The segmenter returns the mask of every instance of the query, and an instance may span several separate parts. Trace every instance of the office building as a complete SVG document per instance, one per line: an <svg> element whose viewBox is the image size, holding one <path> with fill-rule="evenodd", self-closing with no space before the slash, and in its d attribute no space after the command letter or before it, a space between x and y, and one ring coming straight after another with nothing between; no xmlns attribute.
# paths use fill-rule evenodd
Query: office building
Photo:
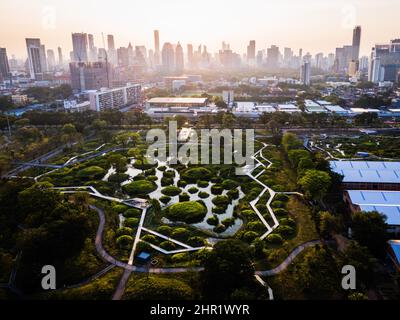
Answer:
<svg viewBox="0 0 400 320"><path fill-rule="evenodd" d="M108 62L114 64L112 65L117 65L118 62L116 48L115 50L115 45L114 36L112 35L107 35L107 40L108 52L107 50L108 56Z"/></svg>
<svg viewBox="0 0 400 320"><path fill-rule="evenodd" d="M105 62L100 61L98 62L87 63L79 62L74 62L70 63L71 84L74 91L82 92L88 90L98 90L101 88L109 88L113 78L110 64L107 65Z"/></svg>
<svg viewBox="0 0 400 320"><path fill-rule="evenodd" d="M9 62L8 60L6 48L0 48L0 81L3 80L8 79L10 75L10 71Z"/></svg>
<svg viewBox="0 0 400 320"><path fill-rule="evenodd" d="M122 47L117 50L118 64L119 67L127 67L130 65L129 52L128 48Z"/></svg>
<svg viewBox="0 0 400 320"><path fill-rule="evenodd" d="M247 61L249 65L255 65L256 53L256 41L252 39L247 47Z"/></svg>
<svg viewBox="0 0 400 320"><path fill-rule="evenodd" d="M300 77L300 81L303 85L308 86L311 84L311 66L310 62L304 62L302 66L301 67Z"/></svg>
<svg viewBox="0 0 400 320"><path fill-rule="evenodd" d="M30 78L36 80L41 80L43 76L44 69L42 65L43 61L41 45L40 39L34 38L28 38L27 37L26 42L28 57L28 62L29 68Z"/></svg>
<svg viewBox="0 0 400 320"><path fill-rule="evenodd" d="M183 72L184 68L184 56L183 49L179 42L178 43L175 50L175 68L177 73L179 74Z"/></svg>
<svg viewBox="0 0 400 320"><path fill-rule="evenodd" d="M188 68L191 69L195 67L194 55L193 46L192 44L188 44L187 47L187 54Z"/></svg>
<svg viewBox="0 0 400 320"><path fill-rule="evenodd" d="M278 68L279 66L279 60L280 56L279 47L272 45L271 47L267 49L267 67L274 69Z"/></svg>
<svg viewBox="0 0 400 320"><path fill-rule="evenodd" d="M64 61L63 62L63 57L62 48L60 47L58 47L58 63L61 67L63 65Z"/></svg>
<svg viewBox="0 0 400 320"><path fill-rule="evenodd" d="M222 94L223 101L229 106L234 102L234 91L232 90L224 90Z"/></svg>
<svg viewBox="0 0 400 320"><path fill-rule="evenodd" d="M159 32L158 30L154 30L154 62L156 66L160 65L160 45Z"/></svg>
<svg viewBox="0 0 400 320"><path fill-rule="evenodd" d="M175 53L172 44L167 42L167 43L164 44L162 50L162 62L163 70L166 72L173 72L175 67Z"/></svg>
<svg viewBox="0 0 400 320"><path fill-rule="evenodd" d="M73 51L73 61L76 62L88 62L88 38L86 33L73 33L72 35Z"/></svg>
<svg viewBox="0 0 400 320"><path fill-rule="evenodd" d="M352 51L352 61L358 61L359 59L360 50L361 36L361 26L356 26L353 31Z"/></svg>

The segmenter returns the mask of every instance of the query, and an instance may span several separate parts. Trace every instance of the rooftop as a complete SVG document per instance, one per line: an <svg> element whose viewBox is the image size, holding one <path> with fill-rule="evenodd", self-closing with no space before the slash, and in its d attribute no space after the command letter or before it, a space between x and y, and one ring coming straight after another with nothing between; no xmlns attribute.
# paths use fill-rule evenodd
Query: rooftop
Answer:
<svg viewBox="0 0 400 320"><path fill-rule="evenodd" d="M352 203L358 205L362 211L368 212L375 211L379 212L383 214L387 217L387 223L390 225L400 225L400 192L394 191L382 191L346 190Z"/></svg>
<svg viewBox="0 0 400 320"><path fill-rule="evenodd" d="M330 161L331 169L335 172L340 174L344 176L343 182L377 183L400 183L400 162L364 161Z"/></svg>
<svg viewBox="0 0 400 320"><path fill-rule="evenodd" d="M186 98L168 97L164 97L160 98L153 98L148 101L149 103L156 104L204 104L207 102L207 98Z"/></svg>
<svg viewBox="0 0 400 320"><path fill-rule="evenodd" d="M394 255L397 260L397 263L400 264L400 240L390 240L389 243L390 246L393 251Z"/></svg>

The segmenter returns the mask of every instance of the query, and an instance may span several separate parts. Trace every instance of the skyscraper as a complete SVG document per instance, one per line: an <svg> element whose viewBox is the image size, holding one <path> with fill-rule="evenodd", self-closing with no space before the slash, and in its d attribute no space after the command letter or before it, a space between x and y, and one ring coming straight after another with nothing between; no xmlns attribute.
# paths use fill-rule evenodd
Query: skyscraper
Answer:
<svg viewBox="0 0 400 320"><path fill-rule="evenodd" d="M178 43L176 47L175 54L176 61L175 66L177 73L182 73L184 69L184 56L183 49L179 42Z"/></svg>
<svg viewBox="0 0 400 320"><path fill-rule="evenodd" d="M6 48L0 48L0 80L3 79L7 79L9 76L10 70L9 65Z"/></svg>
<svg viewBox="0 0 400 320"><path fill-rule="evenodd" d="M41 76L42 76L43 72L41 54L41 46L40 39L34 38L26 38L26 42L28 57L29 71L31 79L36 79Z"/></svg>
<svg viewBox="0 0 400 320"><path fill-rule="evenodd" d="M128 48L122 47L118 49L117 50L118 62L118 66L121 67L128 67L129 65L129 53Z"/></svg>
<svg viewBox="0 0 400 320"><path fill-rule="evenodd" d="M112 75L111 68L110 64L106 64L105 62L83 63L84 62L71 62L70 65L71 83L73 90L80 92L87 90L98 90L105 87L109 87L112 80Z"/></svg>
<svg viewBox="0 0 400 320"><path fill-rule="evenodd" d="M358 61L359 59L360 50L361 34L361 26L356 26L353 31L352 51L352 60L354 61Z"/></svg>
<svg viewBox="0 0 400 320"><path fill-rule="evenodd" d="M89 59L92 63L93 62L97 61L97 49L94 44L94 36L92 34L88 34L88 38L89 52Z"/></svg>
<svg viewBox="0 0 400 320"><path fill-rule="evenodd" d="M41 44L40 49L40 57L41 61L42 69L43 72L47 72L48 70L47 60L46 53L45 45Z"/></svg>
<svg viewBox="0 0 400 320"><path fill-rule="evenodd" d="M311 66L310 62L305 61L302 65L301 67L300 74L300 80L303 85L308 86L311 84Z"/></svg>
<svg viewBox="0 0 400 320"><path fill-rule="evenodd" d="M250 65L254 65L255 64L256 46L256 41L252 39L247 47L247 61Z"/></svg>
<svg viewBox="0 0 400 320"><path fill-rule="evenodd" d="M108 54L108 61L115 65L117 64L117 54L115 48L114 36L112 35L107 35Z"/></svg>
<svg viewBox="0 0 400 320"><path fill-rule="evenodd" d="M56 63L54 51L52 49L48 49L47 52L47 62L49 71L54 71L55 69Z"/></svg>
<svg viewBox="0 0 400 320"><path fill-rule="evenodd" d="M188 65L190 69L194 68L195 63L194 62L194 57L193 46L192 44L188 44L187 47L188 63Z"/></svg>
<svg viewBox="0 0 400 320"><path fill-rule="evenodd" d="M174 48L173 48L172 44L167 42L168 43L164 43L162 50L162 64L164 71L168 72L172 72L174 70L175 58Z"/></svg>
<svg viewBox="0 0 400 320"><path fill-rule="evenodd" d="M74 61L79 62L88 62L88 38L86 33L73 33L72 35L73 49L73 53Z"/></svg>
<svg viewBox="0 0 400 320"><path fill-rule="evenodd" d="M271 47L267 49L267 66L270 68L278 68L279 66L279 55L280 57L279 47L272 45Z"/></svg>
<svg viewBox="0 0 400 320"><path fill-rule="evenodd" d="M160 65L160 47L159 32L158 30L154 30L154 49L155 47L154 56L154 61L155 65Z"/></svg>
<svg viewBox="0 0 400 320"><path fill-rule="evenodd" d="M58 62L60 66L63 65L63 59L62 48L60 47L58 47Z"/></svg>

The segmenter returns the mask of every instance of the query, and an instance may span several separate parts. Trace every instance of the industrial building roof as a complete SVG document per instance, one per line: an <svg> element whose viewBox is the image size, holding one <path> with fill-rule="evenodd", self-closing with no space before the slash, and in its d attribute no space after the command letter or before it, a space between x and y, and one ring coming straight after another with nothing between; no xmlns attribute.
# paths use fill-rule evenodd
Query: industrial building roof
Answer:
<svg viewBox="0 0 400 320"><path fill-rule="evenodd" d="M389 243L392 249L396 259L397 259L397 264L400 264L400 240L390 240Z"/></svg>
<svg viewBox="0 0 400 320"><path fill-rule="evenodd" d="M352 203L358 205L362 211L368 212L375 211L379 212L387 216L387 223L390 225L400 225L400 192L396 191L390 191L350 190L346 190Z"/></svg>
<svg viewBox="0 0 400 320"><path fill-rule="evenodd" d="M400 183L400 162L364 161L331 161L330 164L333 171L344 176L343 182L368 183Z"/></svg>
<svg viewBox="0 0 400 320"><path fill-rule="evenodd" d="M342 113L348 113L348 110L347 110L340 106L336 105L328 105L324 106L327 110L331 112Z"/></svg>
<svg viewBox="0 0 400 320"><path fill-rule="evenodd" d="M164 97L160 98L153 98L148 101L149 103L154 104L203 104L207 102L207 98L185 98L167 97Z"/></svg>

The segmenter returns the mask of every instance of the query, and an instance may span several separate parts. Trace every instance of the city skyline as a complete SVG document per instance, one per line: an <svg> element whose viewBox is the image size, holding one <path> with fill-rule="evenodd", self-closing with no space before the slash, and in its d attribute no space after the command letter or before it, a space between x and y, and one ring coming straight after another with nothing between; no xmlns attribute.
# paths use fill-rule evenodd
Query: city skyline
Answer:
<svg viewBox="0 0 400 320"><path fill-rule="evenodd" d="M205 5L194 10L192 4L179 0L173 0L166 3L155 0L136 5L124 0L117 0L118 4L134 8L136 10L114 10L120 7L102 6L102 1L89 1L79 4L80 10L76 10L75 0L71 0L67 4L41 0L31 4L21 0L0 4L0 10L5 13L0 30L1 47L7 48L9 57L14 54L19 58L27 58L25 38L40 38L46 49L56 50L60 45L66 56L72 49L71 33L83 32L93 34L95 45L100 48L103 44L101 33L115 35L115 48L126 47L130 41L134 46L143 45L150 49L154 49L153 30L160 30L160 46L167 42L176 44L180 42L186 52L186 45L190 43L194 45L205 44L211 53L219 50L223 41L230 44L232 49L241 54L246 52L250 40L256 40L256 51L266 49L272 45L277 45L282 52L284 47L289 47L296 51L301 47L304 53L316 54L322 51L325 55L346 44L352 44L352 29L357 25L361 25L363 29L360 52L360 56L369 55L374 45L396 38L396 33L400 26L400 20L389 18L400 8L400 4L390 0L382 1L378 3L371 1L357 1L351 2L342 0L332 3L309 0L310 6L301 6L290 0L283 0L278 3L267 1L251 0L245 8L234 1L228 4L214 3L207 0ZM95 9L97 19L83 18L88 11L84 8ZM150 14L126 16L139 9ZM27 20L10 19L16 15L29 16ZM177 8L180 15L175 19L170 18ZM209 21L216 22L210 27ZM226 17L221 12L229 12ZM99 20L107 23L99 24ZM273 15L279 11L280 15ZM383 13L376 16L376 12Z"/></svg>

